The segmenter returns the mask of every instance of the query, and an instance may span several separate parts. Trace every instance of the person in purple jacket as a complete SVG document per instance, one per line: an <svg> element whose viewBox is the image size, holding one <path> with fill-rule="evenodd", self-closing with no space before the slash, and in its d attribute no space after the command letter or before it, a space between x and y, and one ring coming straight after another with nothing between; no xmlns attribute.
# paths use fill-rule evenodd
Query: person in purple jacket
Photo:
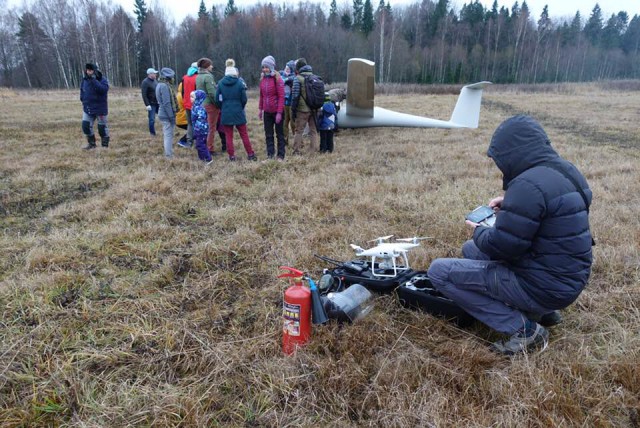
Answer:
<svg viewBox="0 0 640 428"><path fill-rule="evenodd" d="M83 106L82 129L88 143L83 149L90 150L96 148L96 139L93 128L94 123L97 119L98 132L101 138L101 145L105 148L109 146L110 139L107 119L108 111L108 97L109 83L106 77L101 72L95 64L91 63L87 63L85 67L84 77L81 83L80 94L80 99Z"/></svg>

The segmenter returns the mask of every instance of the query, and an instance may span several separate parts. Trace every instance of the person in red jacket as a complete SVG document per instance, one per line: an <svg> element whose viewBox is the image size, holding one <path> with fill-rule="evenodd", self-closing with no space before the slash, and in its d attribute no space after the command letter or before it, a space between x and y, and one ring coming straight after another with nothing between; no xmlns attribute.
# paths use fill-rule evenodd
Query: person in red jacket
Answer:
<svg viewBox="0 0 640 428"><path fill-rule="evenodd" d="M186 75L183 76L182 83L182 97L187 119L187 138L185 143L179 142L178 145L182 147L189 148L193 147L193 127L191 117L191 112L192 106L190 94L196 90L196 81L198 69L195 61L189 68Z"/></svg>
<svg viewBox="0 0 640 428"><path fill-rule="evenodd" d="M285 157L285 144L283 120L284 112L284 82L279 72L275 70L276 63L274 57L269 55L262 60L262 70L260 84L259 109L259 118L263 121L266 140L267 152L267 156L270 160L274 158L274 128L278 144L277 147L277 157L281 162Z"/></svg>

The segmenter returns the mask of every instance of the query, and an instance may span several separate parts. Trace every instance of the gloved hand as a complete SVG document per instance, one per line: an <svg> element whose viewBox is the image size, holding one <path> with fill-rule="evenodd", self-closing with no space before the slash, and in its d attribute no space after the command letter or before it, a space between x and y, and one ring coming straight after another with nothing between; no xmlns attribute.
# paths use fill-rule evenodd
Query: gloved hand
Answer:
<svg viewBox="0 0 640 428"><path fill-rule="evenodd" d="M146 108L147 111L151 111L152 110L152 106L151 105L147 105Z"/></svg>
<svg viewBox="0 0 640 428"><path fill-rule="evenodd" d="M259 110L259 115L258 113L259 120L261 120L262 122L263 118L263 110Z"/></svg>
<svg viewBox="0 0 640 428"><path fill-rule="evenodd" d="M276 115L275 122L276 124L280 124L280 123L282 120L282 113L279 113L279 111Z"/></svg>

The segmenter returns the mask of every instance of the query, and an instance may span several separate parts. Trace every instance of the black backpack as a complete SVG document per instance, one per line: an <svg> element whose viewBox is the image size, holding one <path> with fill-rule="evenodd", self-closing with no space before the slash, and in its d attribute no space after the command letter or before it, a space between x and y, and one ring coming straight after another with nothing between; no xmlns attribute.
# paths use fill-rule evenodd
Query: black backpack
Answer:
<svg viewBox="0 0 640 428"><path fill-rule="evenodd" d="M306 97L303 97L308 107L312 110L316 110L321 109L323 105L325 100L325 87L322 78L316 75L313 74L309 75L305 75L304 78L305 89L306 93Z"/></svg>

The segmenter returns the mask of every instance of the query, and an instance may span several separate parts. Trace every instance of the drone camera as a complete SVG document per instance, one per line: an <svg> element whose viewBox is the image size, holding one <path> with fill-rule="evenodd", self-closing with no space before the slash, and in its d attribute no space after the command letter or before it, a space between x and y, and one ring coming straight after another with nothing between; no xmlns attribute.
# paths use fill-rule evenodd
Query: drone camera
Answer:
<svg viewBox="0 0 640 428"><path fill-rule="evenodd" d="M350 272L358 274L362 273L365 269L361 266L357 264L351 262L347 262L342 265L344 269Z"/></svg>

